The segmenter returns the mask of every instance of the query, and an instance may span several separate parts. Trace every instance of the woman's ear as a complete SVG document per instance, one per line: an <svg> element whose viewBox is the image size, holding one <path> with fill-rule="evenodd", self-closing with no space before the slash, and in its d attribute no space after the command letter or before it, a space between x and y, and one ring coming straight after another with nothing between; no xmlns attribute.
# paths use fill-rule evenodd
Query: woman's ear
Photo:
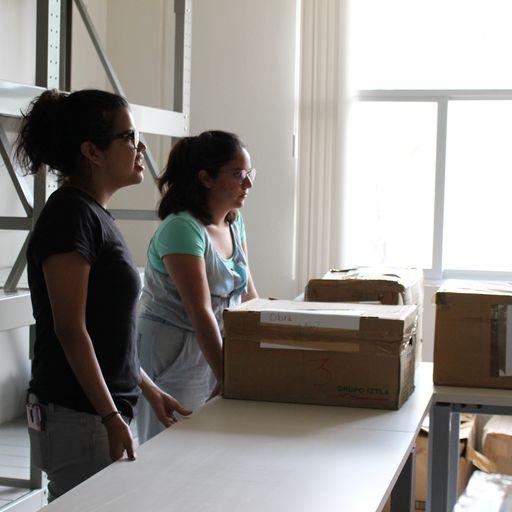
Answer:
<svg viewBox="0 0 512 512"><path fill-rule="evenodd" d="M198 174L198 179L201 184L206 188L210 189L213 185L213 179L208 172L204 170L200 170Z"/></svg>
<svg viewBox="0 0 512 512"><path fill-rule="evenodd" d="M80 147L81 154L90 162L98 165L103 157L102 152L98 149L96 145L90 141L83 141Z"/></svg>

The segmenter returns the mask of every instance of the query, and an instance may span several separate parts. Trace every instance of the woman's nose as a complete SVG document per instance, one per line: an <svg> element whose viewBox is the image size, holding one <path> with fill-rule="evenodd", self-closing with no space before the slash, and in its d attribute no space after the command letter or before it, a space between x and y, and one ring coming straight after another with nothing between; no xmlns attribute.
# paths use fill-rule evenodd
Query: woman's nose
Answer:
<svg viewBox="0 0 512 512"><path fill-rule="evenodd" d="M242 188L245 189L252 188L253 184L253 183L249 175L246 175L245 179L242 182Z"/></svg>

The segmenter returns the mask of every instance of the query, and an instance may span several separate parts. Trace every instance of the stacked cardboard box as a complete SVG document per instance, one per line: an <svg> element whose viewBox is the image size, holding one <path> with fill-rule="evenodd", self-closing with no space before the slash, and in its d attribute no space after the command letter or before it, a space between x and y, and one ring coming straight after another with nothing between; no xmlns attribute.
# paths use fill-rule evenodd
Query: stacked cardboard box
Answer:
<svg viewBox="0 0 512 512"><path fill-rule="evenodd" d="M305 289L305 301L332 302L373 302L385 305L406 305L413 304L418 306L418 317L415 355L416 363L421 362L422 344L423 281L423 276L421 270L410 268L378 267L359 267L359 268L340 270L334 269L329 271L320 279L311 279Z"/></svg>
<svg viewBox="0 0 512 512"><path fill-rule="evenodd" d="M298 302L294 301L255 299L224 312L225 335L224 350L224 397L233 398L387 409L398 409L414 390L414 330L417 312L417 306L386 306L367 304Z"/></svg>
<svg viewBox="0 0 512 512"><path fill-rule="evenodd" d="M459 434L459 453L458 476L458 483L457 487L459 496L463 492L474 469L472 461L472 456L475 444L476 426L475 416L466 414L462 414L461 418ZM429 423L427 417L421 429L416 441L415 474L416 472L415 503L416 511L424 511L426 507L426 503L428 474L428 441Z"/></svg>
<svg viewBox="0 0 512 512"><path fill-rule="evenodd" d="M485 283L458 281L447 281L436 294L436 317L434 355L434 383L441 385L500 388L512 389L512 285L508 283Z"/></svg>

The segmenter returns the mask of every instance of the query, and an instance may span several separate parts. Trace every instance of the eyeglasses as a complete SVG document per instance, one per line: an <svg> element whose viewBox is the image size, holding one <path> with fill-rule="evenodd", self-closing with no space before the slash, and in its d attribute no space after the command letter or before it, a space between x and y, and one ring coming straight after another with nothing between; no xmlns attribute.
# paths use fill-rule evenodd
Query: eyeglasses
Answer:
<svg viewBox="0 0 512 512"><path fill-rule="evenodd" d="M243 169L235 171L232 171L232 176L239 181L240 184L244 184L242 183L248 178L250 179L251 183L254 182L255 177L257 172L255 168L250 168L252 169Z"/></svg>
<svg viewBox="0 0 512 512"><path fill-rule="evenodd" d="M114 134L108 139L115 140L120 139L125 140L131 142L134 149L138 149L140 142L140 132L136 129L131 129L120 133Z"/></svg>

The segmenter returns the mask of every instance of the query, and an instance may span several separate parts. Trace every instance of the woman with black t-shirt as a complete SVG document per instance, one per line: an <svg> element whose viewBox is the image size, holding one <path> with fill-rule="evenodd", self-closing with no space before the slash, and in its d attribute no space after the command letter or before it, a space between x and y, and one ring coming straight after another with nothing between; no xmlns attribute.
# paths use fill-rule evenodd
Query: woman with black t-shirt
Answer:
<svg viewBox="0 0 512 512"><path fill-rule="evenodd" d="M49 501L53 500L126 453L130 460L135 459L134 444L128 424L134 416L134 409L141 389L163 425L170 426L177 420L174 413L189 414L175 399L158 388L141 369L136 350L136 307L140 291L140 279L125 242L106 206L111 196L119 189L142 182L144 144L140 141L126 100L118 95L96 90L87 90L66 94L54 90L45 92L33 102L24 118L17 144L17 158L28 173L44 172L45 165L59 173L64 183L48 200L37 221L27 249L28 275L36 327L34 354L27 406L33 463L48 474Z"/></svg>

